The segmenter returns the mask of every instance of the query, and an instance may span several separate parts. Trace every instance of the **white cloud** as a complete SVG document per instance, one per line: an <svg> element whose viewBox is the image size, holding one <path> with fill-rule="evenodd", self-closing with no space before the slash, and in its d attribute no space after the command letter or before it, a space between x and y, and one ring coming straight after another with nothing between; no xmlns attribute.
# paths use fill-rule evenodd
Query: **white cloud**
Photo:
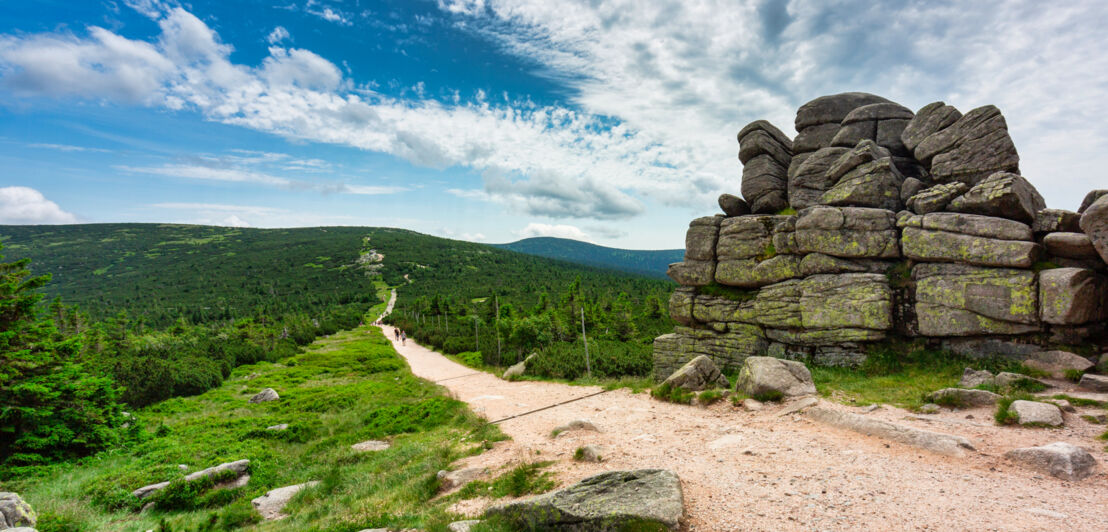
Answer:
<svg viewBox="0 0 1108 532"><path fill-rule="evenodd" d="M7 187L0 187L0 224L68 224L77 222L76 216L63 210L54 202L46 199L42 193L33 188L18 186L11 186Z"/></svg>
<svg viewBox="0 0 1108 532"><path fill-rule="evenodd" d="M243 205L203 203L175 202L166 202L149 205L152 207L160 209L167 209L196 211L204 213L233 213L234 215L253 216L269 216L289 212L284 209L268 207Z"/></svg>
<svg viewBox="0 0 1108 532"><path fill-rule="evenodd" d="M572 239L581 241L592 242L586 233L576 226L560 224L555 225L539 223L529 223L525 228L512 232L520 238L545 237L552 237Z"/></svg>
<svg viewBox="0 0 1108 532"><path fill-rule="evenodd" d="M496 202L518 212L555 218L625 219L644 212L644 201L714 210L715 195L740 189L734 133L748 121L766 117L788 132L797 106L814 96L848 90L874 91L915 108L941 98L965 110L991 102L1003 109L1022 156L1024 173L1041 186L1051 205L1072 208L1108 164L1108 152L1098 149L1108 138L1100 117L1108 114L1108 55L1101 52L1107 3L1068 4L1045 10L1037 2L982 2L971 5L891 2L876 6L867 2L769 1L549 2L545 0L442 0L440 7L457 18L457 27L489 38L506 52L541 66L537 72L562 84L574 108L538 105L526 100L491 100L480 93L448 104L431 100L402 100L356 89L330 61L310 51L275 47L258 67L231 63L230 48L201 20L178 7L157 16L162 33L155 43L131 40L97 27L85 37L57 33L0 37L0 83L15 94L141 102L170 109L193 108L209 119L306 141L340 144L390 154L430 168L467 167L484 176L484 187L464 194ZM311 2L306 7L325 19L328 7ZM349 18L332 9L338 23Z"/></svg>
<svg viewBox="0 0 1108 532"><path fill-rule="evenodd" d="M304 8L306 12L327 21L342 25L348 26L352 24L349 18L349 16L342 12L331 8L332 7L324 7L321 9L315 9L312 7L315 2L309 2L308 7Z"/></svg>
<svg viewBox="0 0 1108 532"><path fill-rule="evenodd" d="M392 186L375 186L353 185L343 185L340 190L346 193L360 195L379 195L392 194L408 190L406 187Z"/></svg>
<svg viewBox="0 0 1108 532"><path fill-rule="evenodd" d="M223 225L229 227L250 227L249 223L243 220L236 215L232 215L223 220Z"/></svg>
<svg viewBox="0 0 1108 532"><path fill-rule="evenodd" d="M78 146L62 144L44 143L32 143L26 145L29 147L36 148L49 149L66 152L86 152L111 153L111 150Z"/></svg>
<svg viewBox="0 0 1108 532"><path fill-rule="evenodd" d="M294 185L294 181L284 178L257 172L231 168L218 168L206 166L174 164L154 167L134 167L122 165L115 167L121 170L136 173L149 174L180 178L243 183L254 183L278 186L289 187Z"/></svg>
<svg viewBox="0 0 1108 532"><path fill-rule="evenodd" d="M276 26L267 37L267 42L272 45L283 41L289 38L290 36L289 32L285 28L281 26Z"/></svg>

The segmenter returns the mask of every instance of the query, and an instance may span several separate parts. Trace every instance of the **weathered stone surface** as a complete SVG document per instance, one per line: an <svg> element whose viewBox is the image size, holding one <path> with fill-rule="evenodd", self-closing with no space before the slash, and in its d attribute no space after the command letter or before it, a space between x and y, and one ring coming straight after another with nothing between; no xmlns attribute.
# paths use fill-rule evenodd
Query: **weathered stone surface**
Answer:
<svg viewBox="0 0 1108 532"><path fill-rule="evenodd" d="M461 487L488 474L489 470L483 467L470 467L452 471L440 470L437 474L437 478L440 491L450 491Z"/></svg>
<svg viewBox="0 0 1108 532"><path fill-rule="evenodd" d="M1084 198L1078 210L1078 214L1082 214L1094 203L1104 196L1108 195L1108 189L1097 189L1089 192Z"/></svg>
<svg viewBox="0 0 1108 532"><path fill-rule="evenodd" d="M929 104L918 111L906 126L901 135L901 139L907 150L913 150L927 137L949 127L962 117L961 111L940 101Z"/></svg>
<svg viewBox="0 0 1108 532"><path fill-rule="evenodd" d="M727 217L733 217L742 216L750 213L750 208L746 201L739 197L727 193L719 195L718 204Z"/></svg>
<svg viewBox="0 0 1108 532"><path fill-rule="evenodd" d="M714 281L715 265L715 261L686 261L670 264L667 270L667 275L677 283L684 286L705 286L710 284Z"/></svg>
<svg viewBox="0 0 1108 532"><path fill-rule="evenodd" d="M884 102L865 105L854 109L843 118L840 124L846 124L858 122L877 120L899 119L910 120L914 117L914 113L908 108L893 102Z"/></svg>
<svg viewBox="0 0 1108 532"><path fill-rule="evenodd" d="M838 94L823 96L810 101L801 106L798 110L795 122L795 127L798 131L810 126L830 123L839 124L854 110L860 107L877 103L891 103L885 98L871 94L858 92L851 92Z"/></svg>
<svg viewBox="0 0 1108 532"><path fill-rule="evenodd" d="M1055 376L1062 377L1067 370L1086 371L1093 367L1094 363L1085 358L1070 352L1058 350L1053 350L1049 351L1039 351L1032 354L1024 361L1024 364L1029 367L1050 373Z"/></svg>
<svg viewBox="0 0 1108 532"><path fill-rule="evenodd" d="M573 431L584 431L599 432L599 430L594 423L586 419L576 419L558 426L553 429L552 434L556 437L559 435Z"/></svg>
<svg viewBox="0 0 1108 532"><path fill-rule="evenodd" d="M751 317L757 324L776 330L773 334L783 341L791 340L798 343L803 339L805 345L825 345L843 341L859 341L879 339L884 336L883 332L891 328L891 293L886 276L879 274L843 274L839 275L815 275L802 280L792 280L763 287L754 299Z"/></svg>
<svg viewBox="0 0 1108 532"><path fill-rule="evenodd" d="M876 138L878 121L873 120L846 124L839 127L831 141L830 145L836 147L852 147L862 141L872 141Z"/></svg>
<svg viewBox="0 0 1108 532"><path fill-rule="evenodd" d="M1064 423L1061 410L1055 405L1046 403L1022 400L1015 400L1009 407L1008 411L1016 416L1017 422L1021 425L1048 426L1055 427L1060 426Z"/></svg>
<svg viewBox="0 0 1108 532"><path fill-rule="evenodd" d="M856 167L843 176L837 183L821 196L820 203L826 205L876 208L896 211L900 209L900 189L904 178L893 164L891 158L883 158Z"/></svg>
<svg viewBox="0 0 1108 532"><path fill-rule="evenodd" d="M916 283L915 304L918 334L925 336L965 336L999 334L1021 334L1039 330L1037 285L1034 272L1002 268L982 268L964 265L924 263L914 266L912 275Z"/></svg>
<svg viewBox="0 0 1108 532"><path fill-rule="evenodd" d="M929 167L931 175L939 182L962 181L972 186L996 172L1019 172L1018 166L1019 158L1014 145L1008 133L1006 123L998 108L990 105L972 110L948 127L927 136L913 150L916 159Z"/></svg>
<svg viewBox="0 0 1108 532"><path fill-rule="evenodd" d="M1037 212L1032 227L1033 232L1037 234L1043 233L1062 232L1080 232L1080 215L1071 211L1047 208Z"/></svg>
<svg viewBox="0 0 1108 532"><path fill-rule="evenodd" d="M1031 469L1045 473L1055 477L1070 481L1076 481L1086 478L1095 472L1097 465L1095 458L1086 450L1068 443L1056 442L1044 446L1014 449L1006 453L1005 457Z"/></svg>
<svg viewBox="0 0 1108 532"><path fill-rule="evenodd" d="M1021 343L996 337L992 338L947 338L942 340L941 348L962 356L973 359L983 359L1002 358L1021 362L1026 358L1036 352L1041 351L1041 347L1037 345L1028 343Z"/></svg>
<svg viewBox="0 0 1108 532"><path fill-rule="evenodd" d="M928 396L928 400L933 403L956 407L975 407L994 405L1001 396L985 390L956 388L946 388L935 391Z"/></svg>
<svg viewBox="0 0 1108 532"><path fill-rule="evenodd" d="M225 463L186 475L183 479L187 482L192 482L200 479L213 477L224 472L231 472L240 477L246 474L249 467L249 460L245 459L232 462ZM141 500L169 486L170 482L166 481L161 483L154 484L142 487L132 492L133 496Z"/></svg>
<svg viewBox="0 0 1108 532"><path fill-rule="evenodd" d="M748 298L742 301L738 301L717 296L703 295L697 295L694 300L692 315L695 320L702 323L723 322L730 322L753 323L754 309L753 311L755 292L751 291Z"/></svg>
<svg viewBox="0 0 1108 532"><path fill-rule="evenodd" d="M1079 387L1094 392L1108 392L1108 376L1097 375L1086 373L1081 378L1078 384Z"/></svg>
<svg viewBox="0 0 1108 532"><path fill-rule="evenodd" d="M790 205L795 209L799 210L819 204L820 199L824 193L834 185L836 181L828 177L828 171L841 157L850 152L848 148L823 148L806 156L795 170L790 169L788 181L788 197Z"/></svg>
<svg viewBox="0 0 1108 532"><path fill-rule="evenodd" d="M1080 220L1080 228L1089 238L1103 261L1108 262L1108 195L1102 196L1084 210Z"/></svg>
<svg viewBox="0 0 1108 532"><path fill-rule="evenodd" d="M737 139L741 144L743 140L748 134L760 131L769 134L774 141L784 146L792 151L792 140L779 129L767 120L757 120L747 125L738 132Z"/></svg>
<svg viewBox="0 0 1108 532"><path fill-rule="evenodd" d="M700 355L690 361L667 378L663 384L668 384L673 387L677 387L691 391L699 391L711 388L729 388L730 384L728 380L710 358L704 355Z"/></svg>
<svg viewBox="0 0 1108 532"><path fill-rule="evenodd" d="M911 157L911 151L903 143L901 137L903 132L906 128L910 121L906 119L888 119L879 121L877 125L876 142L881 146L889 150L894 156L903 157Z"/></svg>
<svg viewBox="0 0 1108 532"><path fill-rule="evenodd" d="M813 152L823 148L830 147L833 140L840 128L839 123L827 123L806 127L798 130L798 134L793 143L794 154Z"/></svg>
<svg viewBox="0 0 1108 532"><path fill-rule="evenodd" d="M250 398L248 402L251 403L259 403L279 400L279 396L277 392L271 388L265 388Z"/></svg>
<svg viewBox="0 0 1108 532"><path fill-rule="evenodd" d="M979 215L943 212L911 216L902 216L897 218L897 226L902 227L913 227L936 231L942 231L1002 240L1032 241L1033 237L1030 227L1025 224L1012 220Z"/></svg>
<svg viewBox="0 0 1108 532"><path fill-rule="evenodd" d="M970 188L965 183L957 182L951 182L934 186L924 190L911 197L906 204L908 209L918 214L926 214L941 211L947 207L953 199L965 193Z"/></svg>
<svg viewBox="0 0 1108 532"><path fill-rule="evenodd" d="M448 532L470 532L473 528L482 522L479 520L465 520L461 521L457 521L450 523L447 527Z"/></svg>
<svg viewBox="0 0 1108 532"><path fill-rule="evenodd" d="M768 328L764 331L768 339L798 346L831 346L842 343L869 342L883 340L887 335L886 331L882 330L853 327L842 327L830 329L792 329L784 330ZM851 358L855 357L856 353L851 353Z"/></svg>
<svg viewBox="0 0 1108 532"><path fill-rule="evenodd" d="M922 262L947 262L999 267L1030 268L1042 254L1042 246L1033 242L994 239L942 231L933 231L906 226L901 237L902 251L905 257Z"/></svg>
<svg viewBox="0 0 1108 532"><path fill-rule="evenodd" d="M668 305L669 314L674 321L684 325L689 325L692 323L693 303L695 296L695 288L691 287L678 287L672 293Z"/></svg>
<svg viewBox="0 0 1108 532"><path fill-rule="evenodd" d="M772 237L775 227L781 222L787 219L787 216L764 215L750 215L725 219L720 227L720 234L716 249L718 259L722 261L760 258L765 259L770 257L776 252L772 247Z"/></svg>
<svg viewBox="0 0 1108 532"><path fill-rule="evenodd" d="M904 425L899 425L857 414L823 407L815 407L807 410L806 415L814 420L839 428L901 443L945 455L959 457L964 455L966 450L975 451L973 444L966 438L959 436L927 431Z"/></svg>
<svg viewBox="0 0 1108 532"><path fill-rule="evenodd" d="M886 273L891 266L891 262L883 261L856 259L846 259L818 253L805 254L800 263L800 274L805 277L820 274L865 273Z"/></svg>
<svg viewBox="0 0 1108 532"><path fill-rule="evenodd" d="M724 371L733 371L738 369L746 357L765 353L768 343L760 327L742 323L730 323L725 332L683 327L677 327L674 333L657 337L654 342L654 361L653 374L656 380L662 381L690 360L700 355L707 355Z"/></svg>
<svg viewBox="0 0 1108 532"><path fill-rule="evenodd" d="M751 132L739 139L740 148L739 155L740 161L745 164L751 159L760 155L768 155L786 168L790 164L792 155L791 148L791 142L783 143L766 131L760 129Z"/></svg>
<svg viewBox="0 0 1108 532"><path fill-rule="evenodd" d="M521 530L610 531L627 529L632 526L660 525L671 530L678 530L684 514L683 496L679 479L672 471L654 469L643 469L631 471L611 471L587 478L568 488L530 498L492 506L485 515L499 517Z"/></svg>
<svg viewBox="0 0 1108 532"><path fill-rule="evenodd" d="M829 182L833 184L837 182L852 170L864 164L890 157L888 150L879 146L871 140L864 140L852 146L850 150L839 156L827 169L826 176Z"/></svg>
<svg viewBox="0 0 1108 532"><path fill-rule="evenodd" d="M723 285L745 288L754 288L776 283L801 276L800 269L801 257L793 255L778 255L765 260L750 259L721 261L717 264L715 275L716 282Z"/></svg>
<svg viewBox="0 0 1108 532"><path fill-rule="evenodd" d="M1053 256L1077 259L1081 259L1098 258L1099 256L1089 237L1083 233L1056 232L1048 234L1044 237L1043 242L1048 254Z"/></svg>
<svg viewBox="0 0 1108 532"><path fill-rule="evenodd" d="M774 395L790 397L816 394L816 390L809 371L802 363L793 361L761 356L749 357L745 360L737 378L736 389L755 398Z"/></svg>
<svg viewBox="0 0 1108 532"><path fill-rule="evenodd" d="M946 208L951 211L1013 219L1030 224L1035 220L1036 213L1045 208L1045 201L1035 188L1024 178L1017 174L1006 172L998 172L988 176L963 195L953 200Z"/></svg>
<svg viewBox="0 0 1108 532"><path fill-rule="evenodd" d="M705 225L690 225L686 233L685 250L685 260L706 261L716 260L716 242L718 237L719 229L717 226Z"/></svg>
<svg viewBox="0 0 1108 532"><path fill-rule="evenodd" d="M743 167L741 190L753 213L775 213L787 207L787 167L768 155L760 155L749 160Z"/></svg>
<svg viewBox="0 0 1108 532"><path fill-rule="evenodd" d="M0 492L0 529L6 530L10 528L23 527L33 527L36 525L37 515L30 505L20 497L17 493L11 492Z"/></svg>
<svg viewBox="0 0 1108 532"><path fill-rule="evenodd" d="M964 371L963 375L959 383L959 387L966 388L975 388L979 386L986 385L986 386L995 384L995 377L989 371L983 370L976 370L967 367Z"/></svg>
<svg viewBox="0 0 1108 532"><path fill-rule="evenodd" d="M279 424L266 427L266 430L275 431L283 431L288 429L289 425L286 423Z"/></svg>
<svg viewBox="0 0 1108 532"><path fill-rule="evenodd" d="M288 503L298 492L304 489L312 487L319 484L318 480L305 483L283 487L268 491L263 495L254 499L251 501L254 507L265 520L273 520L282 519L288 516L282 512Z"/></svg>
<svg viewBox="0 0 1108 532"><path fill-rule="evenodd" d="M1058 325L1078 325L1105 318L1105 302L1108 292L1104 278L1096 274L1093 270L1076 268L1057 268L1042 271L1039 275L1040 293L1040 317L1043 322Z"/></svg>
<svg viewBox="0 0 1108 532"><path fill-rule="evenodd" d="M846 258L895 258L900 256L898 233L896 229L895 213L889 210L854 207L814 207L801 213L796 222L796 241L801 253L819 253Z"/></svg>

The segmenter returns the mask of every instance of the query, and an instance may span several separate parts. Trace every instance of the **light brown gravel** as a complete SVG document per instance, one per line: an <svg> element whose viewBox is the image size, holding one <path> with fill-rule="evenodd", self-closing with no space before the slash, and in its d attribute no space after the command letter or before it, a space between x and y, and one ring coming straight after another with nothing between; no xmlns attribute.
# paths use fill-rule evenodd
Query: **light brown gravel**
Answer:
<svg viewBox="0 0 1108 532"><path fill-rule="evenodd" d="M761 412L749 412L725 402L706 408L665 403L625 390L618 390L501 423L501 429L512 438L458 466L482 466L494 469L528 456L557 462L552 468L562 486L603 471L642 468L663 468L675 471L683 481L688 530L1108 530L1108 477L1105 472L1104 442L1094 438L1105 429L1079 420L1078 414L1066 414L1066 427L1053 430L994 426L990 409L983 408L923 416L887 406L867 414L875 418L968 437L979 451L962 458L950 458L817 424L798 414L776 417L781 407L769 403ZM490 421L600 391L596 388L545 382L508 382L453 362L408 340L407 345L393 344L418 376L440 384ZM1102 466L1097 474L1076 484L1019 468L1001 457L1011 449L1062 440L1089 448ZM581 417L593 421L601 432L574 431L554 439L549 436L552 428ZM573 462L574 449L589 444L603 445L607 451L602 463ZM822 401L822 405L859 412L863 409ZM386 337L392 338L392 327L385 327ZM469 504L466 513L476 513Z"/></svg>

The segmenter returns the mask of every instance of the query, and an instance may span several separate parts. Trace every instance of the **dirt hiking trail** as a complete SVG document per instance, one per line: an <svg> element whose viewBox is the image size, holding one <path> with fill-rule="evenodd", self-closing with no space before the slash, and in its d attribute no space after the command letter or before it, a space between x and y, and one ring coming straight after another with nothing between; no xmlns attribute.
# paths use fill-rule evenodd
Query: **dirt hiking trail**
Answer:
<svg viewBox="0 0 1108 532"><path fill-rule="evenodd" d="M725 401L707 408L666 403L621 389L506 421L499 427L513 439L497 443L492 450L465 460L459 467L484 466L494 470L522 461L554 460L553 471L562 487L602 471L659 467L677 472L683 484L687 530L1108 530L1108 478L1105 474L1106 453L1094 430L1065 416L1074 427L1051 430L994 426L991 409L964 410L925 417L886 406L866 415L880 419L968 437L978 449L962 458L945 457L904 445L831 428L796 414L777 416L782 407L770 404L762 411L748 412ZM488 420L496 420L601 391L601 388L532 381L510 382L456 363L408 339L405 346L394 340L393 327L384 325L384 332L418 377L437 382ZM1101 464L1097 474L1080 482L1070 483L1018 467L1001 457L1007 449L1065 441L1089 448ZM602 463L578 463L571 458L578 446L600 444L605 450ZM571 431L552 438L551 429L575 419L590 419L600 431ZM477 515L489 501L478 500L455 508ZM863 410L822 401L821 405L858 412Z"/></svg>

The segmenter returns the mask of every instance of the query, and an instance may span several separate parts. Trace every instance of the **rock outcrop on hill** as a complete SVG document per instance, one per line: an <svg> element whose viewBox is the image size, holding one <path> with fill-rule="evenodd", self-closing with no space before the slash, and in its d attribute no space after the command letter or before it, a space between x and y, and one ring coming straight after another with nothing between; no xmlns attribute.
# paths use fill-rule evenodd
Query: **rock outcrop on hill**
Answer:
<svg viewBox="0 0 1108 532"><path fill-rule="evenodd" d="M744 201L735 196L720 197L724 214L693 219L687 232L685 261L671 265L668 274L681 285L670 299L669 312L678 325L674 332L654 340L655 375L660 381L697 356L708 356L725 374L739 370L748 356L768 356L826 365L858 365L874 343L894 338L925 338L933 345L975 356L1006 356L1023 360L1033 353L1071 344L1108 345L1104 323L1108 315L1108 190L1091 191L1077 212L1049 208L1030 180L1019 174L1019 157L1000 109L988 105L963 113L942 101L929 104L916 112L883 98L861 92L818 97L798 109L793 140L764 119L751 123L738 134Z"/></svg>

